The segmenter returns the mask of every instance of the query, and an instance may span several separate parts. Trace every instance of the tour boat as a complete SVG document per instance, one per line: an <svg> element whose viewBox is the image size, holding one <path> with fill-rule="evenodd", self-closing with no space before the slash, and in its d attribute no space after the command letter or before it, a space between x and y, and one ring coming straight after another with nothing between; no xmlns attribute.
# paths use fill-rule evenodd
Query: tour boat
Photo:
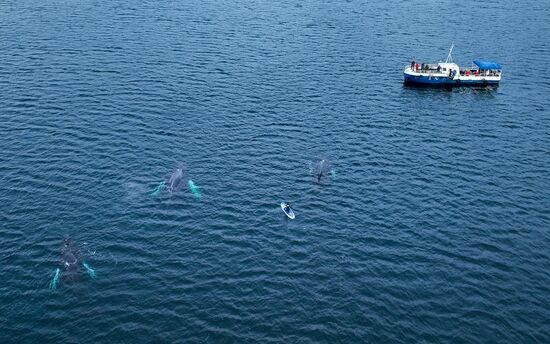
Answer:
<svg viewBox="0 0 550 344"><path fill-rule="evenodd" d="M404 82L406 85L423 86L481 86L498 85L501 79L502 73L502 66L494 61L482 60L475 60L470 68L459 67L457 64L453 63L452 52L454 45L452 45L446 60L436 64L419 64L418 62L412 61L411 65L405 68L404 73Z"/></svg>

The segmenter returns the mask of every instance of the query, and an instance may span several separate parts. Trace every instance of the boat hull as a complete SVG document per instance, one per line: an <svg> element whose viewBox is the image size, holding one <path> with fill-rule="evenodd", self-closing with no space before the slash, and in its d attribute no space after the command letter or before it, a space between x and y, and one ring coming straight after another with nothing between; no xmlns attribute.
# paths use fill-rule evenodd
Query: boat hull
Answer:
<svg viewBox="0 0 550 344"><path fill-rule="evenodd" d="M453 87L474 86L478 87L493 86L498 86L500 80L494 80L480 79L476 80L468 79L462 79L458 78L454 79L450 79L449 77L442 77L418 75L411 75L404 72L404 83L409 86L428 87Z"/></svg>

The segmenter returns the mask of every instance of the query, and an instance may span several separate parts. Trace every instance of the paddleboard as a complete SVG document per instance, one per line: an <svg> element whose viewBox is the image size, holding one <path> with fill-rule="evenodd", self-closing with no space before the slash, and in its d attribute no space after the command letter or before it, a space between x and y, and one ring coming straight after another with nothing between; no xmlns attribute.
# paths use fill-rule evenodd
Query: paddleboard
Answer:
<svg viewBox="0 0 550 344"><path fill-rule="evenodd" d="M286 211L285 208L286 203L285 202L281 202L280 206L283 211L290 219L294 219L295 217L295 215L292 209L289 209L289 211Z"/></svg>

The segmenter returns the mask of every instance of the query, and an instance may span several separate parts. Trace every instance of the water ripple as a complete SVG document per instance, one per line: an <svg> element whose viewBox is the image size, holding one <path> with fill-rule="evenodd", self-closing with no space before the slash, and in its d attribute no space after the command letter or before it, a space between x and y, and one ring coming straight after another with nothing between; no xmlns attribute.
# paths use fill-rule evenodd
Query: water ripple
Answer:
<svg viewBox="0 0 550 344"><path fill-rule="evenodd" d="M469 18L441 16L438 6L401 1L397 4L345 2L252 2L240 5L231 1L68 3L55 0L39 4L25 0L5 2L0 13L0 47L4 55L0 70L0 184L2 205L0 235L0 342L143 342L244 342L287 343L382 342L403 343L548 342L550 229L548 80L532 81L532 71L524 66L525 55L534 66L548 61L550 46L540 32L548 32L550 8L542 2L477 4L469 0L454 7ZM429 62L444 57L451 40L456 44L455 60L465 63L476 58L494 58L506 66L503 81L498 89L419 90L401 85L401 70L412 57ZM63 237L73 236L84 258L98 273L93 281L84 272L71 279L63 277L57 291L47 289L59 260ZM150 196L154 189L181 164L202 193L200 200L187 187ZM312 160L329 156L334 172L317 184L312 173ZM278 203L284 199L293 202L297 217L292 222L283 216Z"/></svg>

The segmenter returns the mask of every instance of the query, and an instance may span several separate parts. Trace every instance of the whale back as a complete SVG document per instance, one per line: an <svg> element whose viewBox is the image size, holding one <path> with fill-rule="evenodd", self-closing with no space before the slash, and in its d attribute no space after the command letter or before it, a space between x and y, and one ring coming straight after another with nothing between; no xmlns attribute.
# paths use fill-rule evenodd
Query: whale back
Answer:
<svg viewBox="0 0 550 344"><path fill-rule="evenodd" d="M62 273L61 277L65 283L69 283L76 282L79 280L82 270L82 262L80 253L78 248L76 244L72 238L65 238L61 248L60 261L61 269Z"/></svg>
<svg viewBox="0 0 550 344"><path fill-rule="evenodd" d="M167 184L168 190L171 192L175 191L181 184L184 178L184 174L183 169L179 168L178 169L177 168L172 174Z"/></svg>

